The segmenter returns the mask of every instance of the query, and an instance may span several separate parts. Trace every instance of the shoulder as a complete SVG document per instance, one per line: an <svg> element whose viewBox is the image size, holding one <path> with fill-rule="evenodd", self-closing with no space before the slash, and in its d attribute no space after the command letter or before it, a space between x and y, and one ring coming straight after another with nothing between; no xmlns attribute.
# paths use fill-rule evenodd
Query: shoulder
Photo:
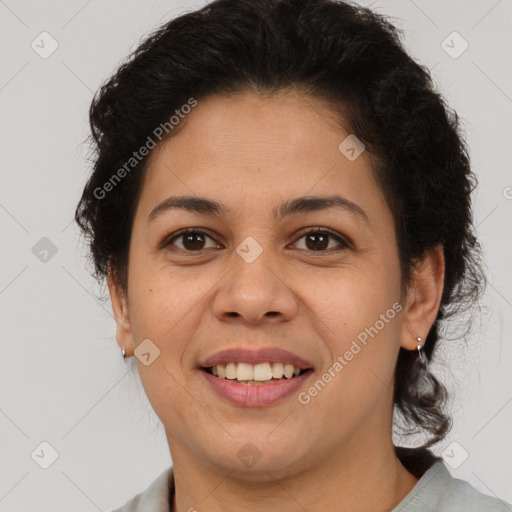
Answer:
<svg viewBox="0 0 512 512"><path fill-rule="evenodd" d="M442 459L438 459L423 475L412 490L392 512L512 512L512 506L499 499L484 494L478 491L467 482L453 477L449 472Z"/></svg>
<svg viewBox="0 0 512 512"><path fill-rule="evenodd" d="M443 462L439 462L440 467L440 471L444 474L443 478L444 484L442 490L442 498L446 504L446 511L463 510L469 512L493 511L498 512L512 512L512 506L497 498L481 493L465 481L452 477Z"/></svg>
<svg viewBox="0 0 512 512"><path fill-rule="evenodd" d="M173 467L171 466L163 471L145 490L132 498L121 507L109 512L170 512L169 505L169 497L172 491L173 481Z"/></svg>

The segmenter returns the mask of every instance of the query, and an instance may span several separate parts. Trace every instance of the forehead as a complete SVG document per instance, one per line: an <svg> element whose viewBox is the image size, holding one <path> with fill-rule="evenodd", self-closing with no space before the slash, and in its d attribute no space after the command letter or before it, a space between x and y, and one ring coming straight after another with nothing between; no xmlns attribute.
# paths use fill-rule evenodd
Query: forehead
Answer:
<svg viewBox="0 0 512 512"><path fill-rule="evenodd" d="M149 158L147 176L140 202L146 218L157 203L172 195L196 195L220 201L237 209L259 207L275 211L275 206L291 198L309 195L339 194L369 210L385 208L381 192L373 178L369 158L364 151L356 159L349 159L340 148L351 134L343 127L338 114L325 102L297 92L266 95L248 93L226 96L212 96L198 102L197 106L186 116L181 130L155 148Z"/></svg>

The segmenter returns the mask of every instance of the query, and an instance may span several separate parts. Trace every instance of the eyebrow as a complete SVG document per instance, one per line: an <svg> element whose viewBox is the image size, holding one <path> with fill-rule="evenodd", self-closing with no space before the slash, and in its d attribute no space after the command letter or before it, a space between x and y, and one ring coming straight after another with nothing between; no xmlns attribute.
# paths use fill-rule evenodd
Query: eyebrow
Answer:
<svg viewBox="0 0 512 512"><path fill-rule="evenodd" d="M303 213L310 213L332 208L338 208L362 218L365 222L369 224L369 219L366 213L360 206L344 197L339 195L330 195L328 196L304 196L286 201L272 211L274 219L278 221L289 215ZM231 209L216 201L201 197L195 196L170 196L157 205L151 212L148 217L147 222L151 222L166 212L175 209L182 209L191 212L205 215L216 216L223 216L231 214Z"/></svg>

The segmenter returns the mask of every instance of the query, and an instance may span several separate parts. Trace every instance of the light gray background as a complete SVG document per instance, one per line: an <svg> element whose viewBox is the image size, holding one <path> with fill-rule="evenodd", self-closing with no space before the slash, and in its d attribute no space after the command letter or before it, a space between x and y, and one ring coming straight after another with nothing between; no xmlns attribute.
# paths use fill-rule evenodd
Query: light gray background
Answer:
<svg viewBox="0 0 512 512"><path fill-rule="evenodd" d="M171 461L163 430L145 398L133 362L124 363L115 340L115 325L109 303L97 301L94 295L101 291L89 276L73 213L89 170L83 141L88 134L87 115L93 92L149 30L184 11L203 6L204 2L112 0L66 1L0 0L0 98L2 187L0 193L2 260L0 268L1 346L0 369L0 511L104 511L118 506L148 485ZM455 426L450 436L434 451L446 454L446 460L460 460L463 447L470 457L451 473L472 483L478 490L512 502L512 444L510 436L512 421L512 279L510 274L512 197L511 148L512 75L511 64L512 0L384 0L359 2L392 17L405 30L406 44L413 56L432 69L438 87L464 120L479 187L475 200L475 216L488 267L490 283L482 305L482 316L467 345L451 341L437 367L455 396L453 407ZM440 44L455 30L469 43L469 47L457 60L449 56ZM45 60L30 47L43 31L48 31L60 46ZM55 245L58 252L43 263L32 249L45 236ZM47 469L40 468L34 450L41 461L51 453L41 442L45 441L55 448L59 458Z"/></svg>

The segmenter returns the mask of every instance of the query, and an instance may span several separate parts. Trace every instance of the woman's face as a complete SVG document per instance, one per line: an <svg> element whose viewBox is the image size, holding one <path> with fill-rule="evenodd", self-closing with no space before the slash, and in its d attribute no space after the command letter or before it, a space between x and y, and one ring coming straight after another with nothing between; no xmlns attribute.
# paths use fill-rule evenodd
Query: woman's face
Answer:
<svg viewBox="0 0 512 512"><path fill-rule="evenodd" d="M407 323L407 304L400 306L400 271L392 216L370 172L369 159L335 123L326 103L295 93L264 96L248 93L227 97L214 96L200 101L187 116L183 131L154 149L134 220L129 259L127 320L118 325L117 339L130 355L137 349L137 365L147 397L164 426L174 463L186 458L219 470L233 471L248 478L271 471L274 476L290 474L360 451L362 442L367 453L390 436L394 368L400 345L414 350L416 337L429 331L417 332ZM243 380L247 368L260 378L278 365L268 363L288 363L310 370L290 379L285 377L262 386L243 384L205 373L207 362L259 363L237 367ZM223 208L216 215L207 209L162 208L152 217L153 209L175 195L216 202ZM188 236L173 236L184 227L207 233ZM114 309L123 297L110 281ZM219 352L232 349L236 351L212 361ZM320 199L315 202L295 202L301 197ZM324 201L335 196L342 198L336 204ZM316 228L317 234L306 235L305 228Z"/></svg>

